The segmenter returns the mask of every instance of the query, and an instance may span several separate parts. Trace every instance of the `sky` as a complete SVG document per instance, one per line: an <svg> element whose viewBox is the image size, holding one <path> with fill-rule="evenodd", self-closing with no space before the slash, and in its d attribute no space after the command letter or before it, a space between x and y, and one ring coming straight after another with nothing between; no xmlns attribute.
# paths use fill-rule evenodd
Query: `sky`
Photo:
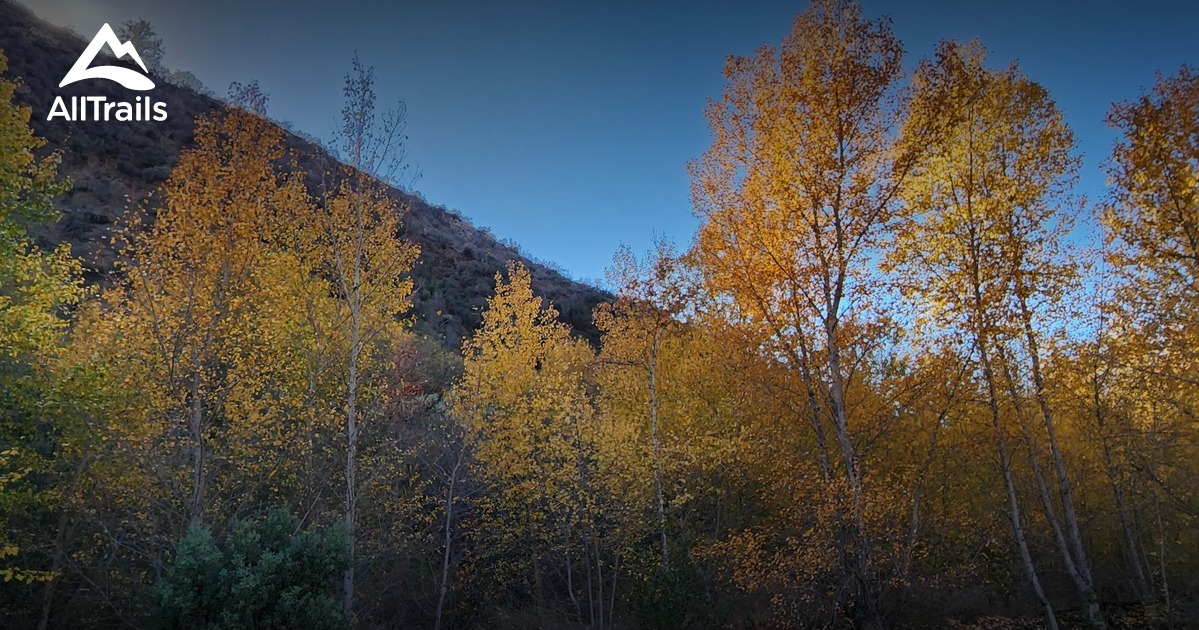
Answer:
<svg viewBox="0 0 1199 630"><path fill-rule="evenodd" d="M685 162L702 154L711 139L703 114L706 101L720 98L726 56L750 54L763 43L778 44L807 2L698 0L692 2L536 0L311 1L299 0L176 2L165 0L23 0L37 15L90 37L104 24L145 17L163 38L168 68L190 70L213 91L224 95L230 82L257 80L270 97L269 115L317 138L329 138L340 110L341 86L354 54L375 69L378 105L407 104L410 159L424 174L415 186L429 202L455 209L500 237L513 239L532 257L556 263L577 278L600 279L621 243L646 252L655 237L664 236L686 248L699 222L693 214ZM1077 190L1095 203L1104 194L1103 166L1117 135L1102 122L1112 102L1134 99L1152 87L1157 71L1172 75L1182 64L1199 65L1199 1L860 0L867 18L890 16L910 67L930 55L940 39L982 40L994 68L1014 62L1053 94L1074 132L1084 163Z"/></svg>

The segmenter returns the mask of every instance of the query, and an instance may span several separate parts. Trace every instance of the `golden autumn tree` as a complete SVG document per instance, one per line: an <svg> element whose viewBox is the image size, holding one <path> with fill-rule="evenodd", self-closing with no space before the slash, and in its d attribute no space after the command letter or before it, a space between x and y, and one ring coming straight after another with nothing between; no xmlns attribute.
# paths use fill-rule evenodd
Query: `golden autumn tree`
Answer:
<svg viewBox="0 0 1199 630"><path fill-rule="evenodd" d="M896 193L905 166L894 158L894 122L898 106L896 88L902 73L902 48L885 21L868 21L852 1L824 0L801 14L779 48L763 47L754 56L729 58L723 97L710 105L706 113L714 138L711 148L689 167L696 211L703 221L696 243L697 259L712 292L734 299L740 317L767 332L768 351L778 354L813 404L795 422L809 427L820 442L827 477L840 479L849 498L844 518L846 538L838 546L846 552L842 568L851 577L840 603L860 625L880 624L878 568L872 560L872 537L866 526L866 494L861 447L849 380L857 362L876 338L885 337L870 296L880 289L874 261L896 210Z"/></svg>
<svg viewBox="0 0 1199 630"><path fill-rule="evenodd" d="M1152 92L1135 101L1114 105L1107 121L1124 135L1115 148L1107 173L1113 186L1102 217L1106 232L1108 261L1127 278L1120 290L1121 303L1136 308L1129 316L1158 347L1160 360L1151 368L1178 382L1194 381L1194 345L1199 336L1194 325L1199 296L1199 189L1199 74L1186 66L1173 76L1160 76Z"/></svg>
<svg viewBox="0 0 1199 630"><path fill-rule="evenodd" d="M716 319L697 306L694 272L668 241L658 240L652 251L640 258L625 246L617 252L607 278L617 292L615 301L597 306L593 317L603 336L594 372L597 405L604 433L597 446L605 472L603 482L614 496L621 496L621 520L617 527L625 584L633 595L626 600L627 610L645 619L674 620L684 625L716 623L711 564L700 550L714 531L739 525L735 496L740 496L743 469L733 467L739 458L749 404L727 389L729 373L736 369L725 362L722 350L728 349Z"/></svg>
<svg viewBox="0 0 1199 630"><path fill-rule="evenodd" d="M1090 464L1079 477L1081 492L1091 489L1090 503L1104 505L1110 500L1111 511L1094 516L1091 537L1111 555L1120 554L1126 571L1132 597L1145 601L1152 600L1157 576L1146 552L1146 540L1158 537L1142 533L1157 530L1144 515L1154 513L1159 506L1151 502L1153 483L1148 479L1160 475L1162 461L1153 456L1154 444L1147 438L1153 431L1142 431L1146 402L1159 395L1152 379L1140 369L1144 364L1139 358L1147 353L1143 338L1126 324L1115 323L1109 311L1112 306L1110 292L1090 308L1095 315L1087 327L1094 329L1093 337L1070 345L1068 355L1057 358L1054 367L1057 403L1073 421L1074 435L1068 436L1075 446L1075 458Z"/></svg>
<svg viewBox="0 0 1199 630"><path fill-rule="evenodd" d="M1131 429L1138 447L1125 456L1144 484L1145 513L1153 515L1145 528L1156 543L1148 555L1155 556L1156 593L1171 605L1171 577L1185 576L1196 560L1196 539L1192 536L1199 511L1199 496L1182 488L1195 488L1199 475L1196 445L1199 434L1199 381L1196 377L1199 303L1199 96L1199 74L1188 65L1173 74L1159 76L1151 92L1131 101L1113 105L1106 122L1121 133L1107 169L1110 191L1102 212L1107 258L1116 283L1106 307L1111 331L1106 341L1111 353L1108 367L1118 378L1110 419Z"/></svg>
<svg viewBox="0 0 1199 630"><path fill-rule="evenodd" d="M654 500L657 516L663 570L670 570L670 559L666 507L667 503L663 467L660 391L664 339L680 326L678 318L686 305L686 296L676 279L677 256L667 243L660 241L652 258L642 261L626 247L618 252L610 277L618 292L616 303L598 306L595 315L596 326L603 332L603 351L599 364L615 378L605 384L604 392L616 394L623 376L633 373L644 386L644 392L624 392L636 400L644 399L644 412L635 415L649 418L647 422L634 422L646 425L651 455ZM637 434L645 430L637 427Z"/></svg>
<svg viewBox="0 0 1199 630"><path fill-rule="evenodd" d="M380 182L364 170L339 163L328 173L323 196L314 201L300 171L291 169L283 131L263 117L266 97L252 84L232 96L237 105L197 122L195 148L185 150L175 171L157 194L161 202L151 222L138 216L127 231L125 276L81 317L76 355L110 380L108 387L129 392L110 415L107 438L116 448L103 488L119 511L122 531L136 531L134 556L158 562L178 539L180 512L190 524L222 524L231 516L255 513L261 505L290 501L303 505L312 519L323 520L336 499L340 516L352 525L357 515L359 442L364 424L382 435L378 421L390 403L391 379L411 283L403 276L415 260L416 248L398 237L401 211ZM357 146L362 151L371 150L370 100L346 109L357 116ZM390 485L390 459L369 472L374 479ZM393 445L378 440L374 451L394 451Z"/></svg>
<svg viewBox="0 0 1199 630"><path fill-rule="evenodd" d="M598 427L585 376L594 356L585 341L572 338L569 328L532 292L530 271L520 264L509 264L507 276L496 274L496 293L489 301L480 330L464 345L464 372L455 390L453 412L467 424L478 474L492 491L483 499L475 526L476 536L487 544L477 550L472 569L486 576L490 598L517 597L520 604L535 606L538 618L548 624L549 615L566 614L580 622L603 625L611 620L612 589L616 576L598 513L606 507L597 460Z"/></svg>
<svg viewBox="0 0 1199 630"><path fill-rule="evenodd" d="M4 283L0 297L0 354L10 359L34 353L54 346L68 322L59 316L59 309L77 302L80 296L78 263L70 256L69 247L64 246L52 252L44 252L31 241L26 222L37 222L55 219L52 198L70 186L58 180L57 170L60 157L56 152L39 158L35 153L45 145L45 140L36 136L29 126L31 108L18 106L12 99L19 84L4 78L0 83L0 196L0 245L4 248L0 256L0 270ZM0 52L0 74L7 69L7 60Z"/></svg>
<svg viewBox="0 0 1199 630"><path fill-rule="evenodd" d="M181 504L184 521L200 525L215 502L245 494L209 496L208 488L216 473L248 463L229 460L240 447L245 455L277 454L292 441L281 421L291 410L285 402L289 368L272 337L285 330L290 297L281 278L296 272L294 264L270 250L268 238L279 231L275 221L281 214L302 213L307 198L300 179L280 176L274 164L283 154L281 130L245 110L232 109L197 122L195 148L185 152L160 192L162 203L150 226L135 218L126 235L128 261L122 280L93 305L81 324L80 351L97 356L116 386L129 392L126 421L118 425L124 442L159 488L188 488ZM186 451L186 475L170 464ZM271 472L247 467L240 472L255 475ZM180 497L164 497L169 504ZM228 478L240 482L236 473Z"/></svg>
<svg viewBox="0 0 1199 630"><path fill-rule="evenodd" d="M61 467L87 445L67 443L82 436L66 426L58 415L62 386L55 381L63 376L57 367L69 321L64 315L84 297L81 264L71 256L69 244L47 252L37 245L29 229L29 225L58 218L51 200L70 186L58 180L59 154L36 155L46 142L29 127L31 110L12 101L19 84L12 80L0 78L0 578L5 582L47 581L46 592L51 592L60 568L57 555L46 568L25 553L48 537L10 521L11 516L31 513L70 501L72 492L55 486L38 491L33 479L65 481L59 477ZM7 58L0 52L0 75L7 70ZM51 440L55 449L45 449L46 441Z"/></svg>
<svg viewBox="0 0 1199 630"><path fill-rule="evenodd" d="M1000 72L985 68L982 46L942 43L934 60L922 63L915 80L915 93L905 125L906 142L925 148L902 195L914 212L900 231L894 257L906 271L905 293L918 299L932 324L969 338L982 375L983 394L994 431L1008 503L1008 514L1022 564L1052 626L1057 622L1027 543L1008 440L1008 405L1026 447L1038 494L1057 547L1092 624L1103 626L1095 583L1077 515L1073 487L1058 432L1059 421L1047 395L1043 359L1049 350L1043 323L1077 273L1058 248L1071 226L1072 202L1067 194L1078 165L1072 154L1073 136L1047 92L1012 67ZM1041 457L1049 459L1048 475L1041 466ZM1048 447L1044 456L1037 445L1043 441Z"/></svg>
<svg viewBox="0 0 1199 630"><path fill-rule="evenodd" d="M319 267L331 278L338 319L327 331L345 352L337 357L344 378L343 401L345 450L344 473L344 518L350 534L352 558L355 550L360 486L358 477L360 442L364 424L381 418L384 404L383 387L386 381L381 372L393 356L394 345L403 326L401 315L407 310L413 283L406 276L419 254L418 246L400 238L401 217L405 209L383 184L396 170L404 167L402 109L376 117L373 69L363 67L356 57L351 71L345 78L342 124L335 141L341 162L325 173L324 191L313 220L311 234L318 240L311 253L319 258ZM343 579L342 605L345 612L353 612L355 567L352 562Z"/></svg>
<svg viewBox="0 0 1199 630"><path fill-rule="evenodd" d="M811 532L835 529L838 519L827 503L826 485L806 475L819 467L806 458L811 441L795 430L789 395L770 382L775 363L758 352L761 339L730 323L720 307L696 293L692 268L661 244L643 260L625 250L618 254L611 275L620 291L614 304L597 307L596 321L604 335L595 373L601 421L624 438L612 445L601 444L611 474L621 476L616 485L627 505L623 565L630 594L626 609L645 620L701 626L719 623L719 610L731 600L725 586L770 596L772 617L785 623L805 623L821 616L791 606L790 594L827 587L825 566L809 560L831 557L832 571L839 572L839 559L828 538ZM805 577L793 580L782 577L804 571ZM787 546L798 538L803 551ZM799 607L820 608L807 601Z"/></svg>
<svg viewBox="0 0 1199 630"><path fill-rule="evenodd" d="M292 421L306 409L297 346L303 346L300 305L310 295L328 294L328 288L279 244L298 218L312 214L301 177L283 174L283 132L265 120L237 107L197 120L195 146L184 151L174 172L152 198L153 215L134 214L126 231L121 274L78 314L72 337L71 360L76 371L93 377L104 408L88 409L89 427L98 443L88 474L88 499L68 523L84 536L71 553L72 580L92 584L122 615L146 615L149 583L139 577L168 563L183 532L191 526L221 527L231 518L257 511L260 506L303 496L304 424ZM78 556L108 558L103 566L80 566Z"/></svg>
<svg viewBox="0 0 1199 630"><path fill-rule="evenodd" d="M1193 296L1199 281L1199 194L1196 190L1196 181L1199 177L1199 138L1199 73L1185 66L1172 76L1159 76L1152 92L1134 101L1114 105L1108 117L1108 123L1124 134L1114 151L1108 174L1113 187L1103 217L1109 241L1113 246L1113 262L1121 266L1138 266L1152 281L1164 284L1153 287L1161 293L1182 290Z"/></svg>

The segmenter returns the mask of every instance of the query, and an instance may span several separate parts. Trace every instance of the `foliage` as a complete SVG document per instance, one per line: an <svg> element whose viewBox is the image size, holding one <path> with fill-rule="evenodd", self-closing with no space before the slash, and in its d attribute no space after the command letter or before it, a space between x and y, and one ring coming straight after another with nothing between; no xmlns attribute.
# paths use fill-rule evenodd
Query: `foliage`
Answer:
<svg viewBox="0 0 1199 630"><path fill-rule="evenodd" d="M47 487L57 471L59 454L45 446L46 435L63 431L56 418L55 363L61 352L61 341L69 321L62 317L84 297L81 268L66 245L47 253L37 246L28 231L28 223L56 219L51 200L69 184L57 181L58 154L35 155L46 143L29 129L30 109L12 102L17 83L0 78L0 533L0 577L5 582L40 582L55 579L55 570L27 554L39 539L23 535L20 524L37 520L55 506L55 492ZM6 58L0 52L0 74L7 68Z"/></svg>
<svg viewBox="0 0 1199 630"><path fill-rule="evenodd" d="M256 83L232 85L229 100L187 127L140 128L128 146L87 126L53 153L33 132L16 83L0 80L0 560L0 625L227 627L1000 627L1194 624L1199 580L1199 418L1196 190L1198 80L1187 66L1108 115L1120 135L1108 170L1111 190L1095 217L1072 192L1080 166L1066 118L1049 93L1014 65L991 67L981 43L945 42L909 73L891 26L847 0L819 0L798 16L781 44L727 61L725 92L707 108L712 144L689 168L700 230L689 250L618 251L608 281L616 294L595 309L546 268L509 262L519 254L386 183L403 175L404 111L376 115L373 72L356 60L348 76L335 161L264 119L267 97ZM59 234L49 219L76 203L56 176L59 162L99 156L156 188L119 228L120 264L91 293L82 286L83 265L64 246L47 252L34 235ZM1086 251L1073 226L1093 221L1105 231L1103 251ZM93 172L75 192L86 197L100 184Z"/></svg>
<svg viewBox="0 0 1199 630"><path fill-rule="evenodd" d="M164 50L162 38L158 36L153 27L147 20L140 18L136 20L125 21L117 30L116 35L120 41L132 43L137 50L142 61L150 73L157 76L163 76L167 74L167 69L163 64Z"/></svg>
<svg viewBox="0 0 1199 630"><path fill-rule="evenodd" d="M300 520L284 508L275 508L260 519L235 521L227 539L219 546L209 530L201 526L193 526L179 545L174 563L155 589L160 623L166 628L219 628L242 627L267 628L350 628L352 624L331 594L333 586L349 563L347 534L343 526L337 525L324 533L311 526L302 530Z"/></svg>

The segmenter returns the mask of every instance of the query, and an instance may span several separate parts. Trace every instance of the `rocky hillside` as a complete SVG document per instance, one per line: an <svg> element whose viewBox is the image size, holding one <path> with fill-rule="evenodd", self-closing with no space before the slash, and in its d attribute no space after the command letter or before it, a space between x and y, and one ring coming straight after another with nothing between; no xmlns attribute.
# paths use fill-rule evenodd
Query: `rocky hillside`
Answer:
<svg viewBox="0 0 1199 630"><path fill-rule="evenodd" d="M110 273L117 256L110 243L113 230L119 228L125 211L143 204L148 194L169 176L181 150L192 141L194 119L225 106L219 99L159 80L149 96L168 105L169 119L162 122L46 121L55 96L102 95L117 101L132 101L135 94L110 81L89 80L58 88L58 84L89 42L68 30L50 25L11 0L0 0L0 50L8 57L8 75L22 82L16 98L33 109L32 127L49 142L47 149L62 151L61 173L75 184L57 203L64 215L59 223L41 228L39 236L47 245L67 241L89 266L92 280L101 281ZM421 244L421 259L412 273L415 284L414 309L419 329L453 348L479 323L479 311L492 291L493 275L510 260L521 259L534 270L534 288L557 307L563 320L581 334L594 339L591 309L608 296L594 288L571 280L553 270L526 260L520 253L446 209L394 189L391 193L409 209L401 236ZM300 157L300 167L314 173L328 157L322 148L292 133L288 141Z"/></svg>

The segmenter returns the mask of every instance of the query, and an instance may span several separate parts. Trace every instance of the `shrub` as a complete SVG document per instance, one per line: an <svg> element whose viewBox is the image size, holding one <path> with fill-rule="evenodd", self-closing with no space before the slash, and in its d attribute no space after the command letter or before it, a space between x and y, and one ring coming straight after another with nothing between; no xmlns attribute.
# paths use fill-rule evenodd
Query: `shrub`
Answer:
<svg viewBox="0 0 1199 630"><path fill-rule="evenodd" d="M156 597L161 625L167 628L349 628L352 624L330 593L350 562L348 535L341 524L323 533L313 528L301 531L299 519L285 509L275 509L259 520L236 522L222 549L205 527L193 526L179 545L176 559L166 578L157 584Z"/></svg>

